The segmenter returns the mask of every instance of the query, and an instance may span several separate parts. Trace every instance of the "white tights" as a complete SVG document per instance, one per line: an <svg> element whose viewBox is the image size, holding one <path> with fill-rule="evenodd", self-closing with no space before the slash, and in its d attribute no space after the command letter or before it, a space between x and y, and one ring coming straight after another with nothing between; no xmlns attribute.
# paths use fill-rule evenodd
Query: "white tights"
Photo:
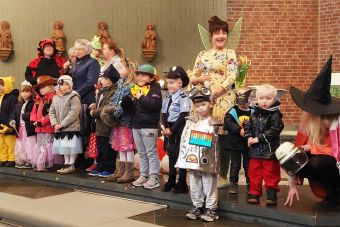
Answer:
<svg viewBox="0 0 340 227"><path fill-rule="evenodd" d="M119 152L119 157L121 162L130 162L134 163L134 151L121 151L123 152Z"/></svg>
<svg viewBox="0 0 340 227"><path fill-rule="evenodd" d="M67 165L74 165L76 159L78 154L72 154L70 155L64 155L64 160L65 160L64 164Z"/></svg>

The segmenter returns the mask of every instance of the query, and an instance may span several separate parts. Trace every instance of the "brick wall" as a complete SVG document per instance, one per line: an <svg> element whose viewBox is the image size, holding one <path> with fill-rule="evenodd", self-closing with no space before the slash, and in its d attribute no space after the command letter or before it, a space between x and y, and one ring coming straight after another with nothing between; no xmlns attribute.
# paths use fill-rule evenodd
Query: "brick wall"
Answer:
<svg viewBox="0 0 340 227"><path fill-rule="evenodd" d="M241 38L237 53L247 55L252 61L252 65L247 82L248 85L254 85L264 83L269 83L279 88L283 88L288 89L292 84L301 89L307 89L311 81L315 76L319 69L318 54L318 0L227 0L227 20L231 26L240 16L244 17ZM282 108L284 115L284 120L287 125L298 124L300 117L300 110L297 109L289 94L282 98Z"/></svg>
<svg viewBox="0 0 340 227"><path fill-rule="evenodd" d="M320 25L319 36L319 52L320 68L332 52L333 54L333 72L340 72L340 0L324 0L320 1L319 14Z"/></svg>

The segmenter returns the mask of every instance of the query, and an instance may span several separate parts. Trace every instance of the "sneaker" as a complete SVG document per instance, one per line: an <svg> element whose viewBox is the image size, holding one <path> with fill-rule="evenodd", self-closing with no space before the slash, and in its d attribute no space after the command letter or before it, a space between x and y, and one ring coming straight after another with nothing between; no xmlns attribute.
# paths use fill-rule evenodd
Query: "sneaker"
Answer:
<svg viewBox="0 0 340 227"><path fill-rule="evenodd" d="M30 163L25 163L22 167L22 168L27 169L31 169L32 168L32 164Z"/></svg>
<svg viewBox="0 0 340 227"><path fill-rule="evenodd" d="M219 219L219 217L216 212L215 210L209 209L201 216L201 218L202 220L207 222L211 222L215 220Z"/></svg>
<svg viewBox="0 0 340 227"><path fill-rule="evenodd" d="M16 163L15 168L22 169L23 169L24 165L22 164L17 164Z"/></svg>
<svg viewBox="0 0 340 227"><path fill-rule="evenodd" d="M238 184L236 183L231 183L229 187L229 194L237 194L238 192Z"/></svg>
<svg viewBox="0 0 340 227"><path fill-rule="evenodd" d="M8 167L15 167L15 162L13 161L8 161L5 166Z"/></svg>
<svg viewBox="0 0 340 227"><path fill-rule="evenodd" d="M217 184L217 188L219 189L224 188L229 186L229 180L226 179L222 177L219 177Z"/></svg>
<svg viewBox="0 0 340 227"><path fill-rule="evenodd" d="M96 169L96 164L91 165L89 168L86 169L87 172L90 172Z"/></svg>
<svg viewBox="0 0 340 227"><path fill-rule="evenodd" d="M267 193L267 197L266 204L269 205L276 205L277 203L277 191L275 189L271 188L269 189L268 189Z"/></svg>
<svg viewBox="0 0 340 227"><path fill-rule="evenodd" d="M99 175L99 171L95 170L92 171L88 174L91 176L98 176Z"/></svg>
<svg viewBox="0 0 340 227"><path fill-rule="evenodd" d="M199 218L201 218L201 217L203 213L203 209L202 207L200 208L194 207L196 208L192 208L186 215L187 218L191 220L195 220Z"/></svg>
<svg viewBox="0 0 340 227"><path fill-rule="evenodd" d="M103 171L99 173L98 176L101 177L106 178L110 176L111 174L112 176L112 172L107 171Z"/></svg>
<svg viewBox="0 0 340 227"><path fill-rule="evenodd" d="M152 189L160 187L159 181L158 177L150 177L147 182L143 184L143 187L146 189Z"/></svg>
<svg viewBox="0 0 340 227"><path fill-rule="evenodd" d="M146 183L148 180L148 178L144 176L140 175L142 176L139 176L139 178L133 182L132 183L133 186L138 187L142 187L144 183Z"/></svg>
<svg viewBox="0 0 340 227"><path fill-rule="evenodd" d="M251 194L248 194L247 198L247 202L251 204L258 204L259 202L259 196Z"/></svg>

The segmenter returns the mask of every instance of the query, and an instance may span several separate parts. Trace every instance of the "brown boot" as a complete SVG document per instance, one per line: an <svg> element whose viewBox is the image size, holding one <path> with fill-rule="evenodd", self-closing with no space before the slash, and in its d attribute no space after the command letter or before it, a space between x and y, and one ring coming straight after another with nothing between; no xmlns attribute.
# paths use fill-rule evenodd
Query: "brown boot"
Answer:
<svg viewBox="0 0 340 227"><path fill-rule="evenodd" d="M117 166L117 168L114 174L109 176L106 180L106 181L111 182L116 182L118 178L122 177L124 173L125 167L125 162L122 162L118 161Z"/></svg>
<svg viewBox="0 0 340 227"><path fill-rule="evenodd" d="M117 179L117 183L130 183L134 181L135 180L134 177L134 166L132 162L126 162L125 165L125 171L123 176Z"/></svg>

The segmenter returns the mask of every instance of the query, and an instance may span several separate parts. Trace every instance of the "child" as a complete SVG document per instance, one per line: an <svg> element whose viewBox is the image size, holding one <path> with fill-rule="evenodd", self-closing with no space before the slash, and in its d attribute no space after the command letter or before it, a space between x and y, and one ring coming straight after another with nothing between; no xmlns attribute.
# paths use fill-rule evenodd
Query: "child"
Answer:
<svg viewBox="0 0 340 227"><path fill-rule="evenodd" d="M162 134L164 137L164 147L169 157L169 177L167 183L163 187L162 191L169 192L173 189L173 192L178 193L188 193L188 187L186 181L186 169L179 169L179 177L177 185L176 182L176 170L175 165L177 161L179 153L180 141L183 129L185 125L185 118L189 115L191 104L190 100L183 90L188 85L189 81L187 74L183 68L179 66L175 66L170 69L166 78L167 87L170 94L163 102L162 111L162 123L164 127Z"/></svg>
<svg viewBox="0 0 340 227"><path fill-rule="evenodd" d="M59 88L58 95L54 96L50 109L49 114L51 124L55 130L55 136L53 144L53 154L60 155L64 155L64 163L65 167L61 169L57 170L57 173L64 174L75 173L75 168L74 164L78 154L83 152L82 144L80 136L80 116L81 106L80 97L78 93L72 89L73 87L73 82L71 77L67 75L62 75L58 80L58 84Z"/></svg>
<svg viewBox="0 0 340 227"><path fill-rule="evenodd" d="M119 183L130 183L135 180L133 172L134 170L134 151L135 147L131 125L132 117L133 112L125 108L124 103L126 98L131 97L131 83L133 79L134 73L134 66L130 64L130 75L120 74L121 79L117 82L118 86L117 90L112 99L112 103L115 108L113 115L115 118L119 120L119 124L113 127L112 134L112 148L118 152L119 154L118 170L116 173L109 177L108 181L116 181Z"/></svg>
<svg viewBox="0 0 340 227"><path fill-rule="evenodd" d="M280 103L277 99L277 90L271 85L265 84L258 87L256 93L256 99L257 103L255 106L255 111L251 116L248 124L246 124L245 137L251 150L249 154L250 158L249 169L250 189L248 197L248 203L259 203L259 198L262 194L262 181L264 180L267 193L267 199L266 203L269 205L275 205L277 202L277 192L280 190L278 184L280 180L280 166L275 156L275 152L280 144L280 134L284 128L284 124L282 120L282 115L280 111Z"/></svg>
<svg viewBox="0 0 340 227"><path fill-rule="evenodd" d="M136 71L136 85L133 85L131 92L134 97L135 111L132 122L134 142L135 142L140 158L140 175L138 179L131 184L134 186L139 187L143 187L147 189L153 189L160 186L159 182L160 162L157 149L158 125L160 118L160 114L162 103L161 89L158 82L159 78L157 75L156 69L150 64L145 64L138 67Z"/></svg>
<svg viewBox="0 0 340 227"><path fill-rule="evenodd" d="M31 121L35 127L35 131L37 134L37 142L36 149L32 157L32 166L35 170L40 172L45 171L52 168L56 164L62 164L62 157L58 155L53 155L52 150L55 129L53 127L50 122L49 113L50 108L55 92L54 86L57 86L57 81L50 76L45 75L40 77L39 76L38 84L33 87L39 89L39 94L36 95L34 105L30 117Z"/></svg>
<svg viewBox="0 0 340 227"><path fill-rule="evenodd" d="M116 151L111 148L111 144L109 142L109 138L112 127L115 123L115 119L112 114L114 106L110 105L113 96L117 88L116 84L120 77L118 71L111 65L104 73L100 81L101 85L97 98L96 104L91 104L90 108L90 112L91 116L95 119L96 131L96 139L98 154L96 168L89 173L90 177L91 176L107 177L114 173L116 166L116 158L117 154ZM108 109L112 109L107 112L105 109L109 110Z"/></svg>
<svg viewBox="0 0 340 227"><path fill-rule="evenodd" d="M247 186L247 191L249 191L249 185L248 168L249 162L247 141L245 140L244 135L245 135L244 126L249 119L251 114L251 110L249 107L249 97L252 90L247 87L242 87L236 91L236 105L229 110L226 114L224 122L224 126L226 131L226 146L231 156L230 180L229 193L232 194L237 194L239 176L239 172L241 167L241 161L243 158L243 167L245 174Z"/></svg>
<svg viewBox="0 0 340 227"><path fill-rule="evenodd" d="M203 91L197 88L193 88L189 93L189 97L192 99L197 116L189 116L181 137L180 153L175 167L190 169L189 175L190 179L190 194L194 207L194 208L190 210L186 216L188 219L193 220L200 218L204 221L211 222L219 218L216 212L218 205L217 177L219 170L219 154L217 141L218 125L216 120L211 117L211 111L213 107L212 103L210 101L210 90L205 87ZM204 214L204 204L206 209Z"/></svg>
<svg viewBox="0 0 340 227"><path fill-rule="evenodd" d="M32 167L32 157L36 143L37 139L34 125L30 122L30 115L34 105L33 94L33 89L31 84L27 81L23 81L20 86L21 91L19 99L19 102L16 107L14 113L11 118L11 126L16 129L16 132L18 132L15 149L15 156L16 168L26 168L28 169Z"/></svg>
<svg viewBox="0 0 340 227"><path fill-rule="evenodd" d="M18 98L19 92L17 89L13 89L13 85L14 79L13 77L0 77L0 166L13 167L15 166L15 157L14 153L15 143L16 139L15 132L9 124L10 120L10 116L14 113L15 107L18 102Z"/></svg>

